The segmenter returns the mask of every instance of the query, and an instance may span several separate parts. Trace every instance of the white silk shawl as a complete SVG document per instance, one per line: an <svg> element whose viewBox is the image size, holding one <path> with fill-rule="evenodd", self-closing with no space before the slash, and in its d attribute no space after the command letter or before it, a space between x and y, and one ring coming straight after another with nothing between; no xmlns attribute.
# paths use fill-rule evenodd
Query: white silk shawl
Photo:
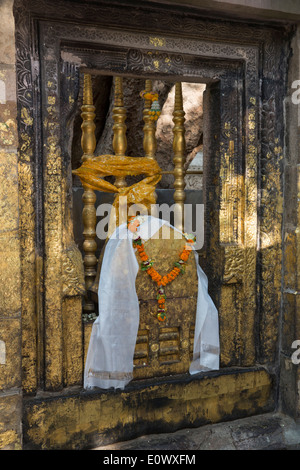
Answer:
<svg viewBox="0 0 300 470"><path fill-rule="evenodd" d="M139 304L135 286L135 282L139 267L135 254L132 241L133 233L128 231L126 222L117 228L108 241L106 246L102 264L99 284L98 301L99 315L93 324L85 366L84 377L84 389L90 389L96 387L107 389L112 387L123 389L133 379L133 360L139 324ZM189 369L190 375L203 371L219 369L219 333L218 312L208 292L208 279L199 265L197 252L193 249L196 260L198 279L198 290L193 357ZM150 216L145 216L138 230L141 238L145 241L153 237L162 225L166 224L174 230L179 231L166 221Z"/></svg>

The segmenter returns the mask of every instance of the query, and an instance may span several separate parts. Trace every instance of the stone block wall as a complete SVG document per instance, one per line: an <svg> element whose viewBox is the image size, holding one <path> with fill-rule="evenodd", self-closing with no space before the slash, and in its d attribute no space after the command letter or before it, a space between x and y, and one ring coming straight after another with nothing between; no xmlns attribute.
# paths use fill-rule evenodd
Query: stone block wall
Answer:
<svg viewBox="0 0 300 470"><path fill-rule="evenodd" d="M0 450L15 450L21 448L22 395L21 390L21 290L20 257L18 182L17 123L15 52L15 47L13 7L13 0L1 0L0 7L1 26L0 31Z"/></svg>

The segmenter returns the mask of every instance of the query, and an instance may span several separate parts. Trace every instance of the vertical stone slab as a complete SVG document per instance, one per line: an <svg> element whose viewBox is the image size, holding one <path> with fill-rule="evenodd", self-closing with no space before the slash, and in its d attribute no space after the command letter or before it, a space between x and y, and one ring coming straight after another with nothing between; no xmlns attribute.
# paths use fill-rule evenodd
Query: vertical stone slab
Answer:
<svg viewBox="0 0 300 470"><path fill-rule="evenodd" d="M14 450L21 448L21 427L22 413L21 390L21 296L19 219L18 176L17 145L16 92L15 54L13 6L13 0L4 0L0 5L0 13L2 25L0 33L0 389L1 393L0 406L0 449Z"/></svg>
<svg viewBox="0 0 300 470"><path fill-rule="evenodd" d="M58 390L65 386L82 383L83 352L82 331L82 304L80 295L85 293L82 257L72 237L73 225L71 218L71 157L67 137L70 132L70 124L75 109L79 83L78 66L60 61L60 40L47 39L47 35L52 34L52 28L43 23L40 28L42 49L41 60L41 72L46 85L41 91L41 105L43 125L43 203L45 254L44 261L44 313L45 389L50 390Z"/></svg>
<svg viewBox="0 0 300 470"><path fill-rule="evenodd" d="M219 309L220 318L221 364L225 366L240 365L247 366L255 364L255 330L256 296L257 216L257 160L258 116L257 111L258 79L256 69L258 62L258 48L253 47L253 53L246 58L245 65L246 72L238 70L228 72L220 82L220 105L211 118L214 119L217 111L220 115L219 129L213 129L217 124L212 124L207 146L211 146L212 139L218 139L219 147L212 157L206 169L210 174L205 185L208 191L206 195L208 223L210 229L206 235L209 242L208 258L216 260L207 262L213 265L212 271L216 279L212 281L220 284ZM246 96L243 104L241 99L242 95ZM208 179L212 182L207 186Z"/></svg>
<svg viewBox="0 0 300 470"><path fill-rule="evenodd" d="M300 242L299 232L300 216L299 196L300 192L299 152L300 106L295 81L299 80L300 66L300 34L299 27L291 42L293 54L290 60L287 80L287 95L284 102L285 110L285 139L286 145L285 150L283 191L284 195L283 210L283 256L282 285L283 289L282 298L282 305L280 357L280 399L282 410L298 420L300 416L300 393L299 389L300 377L300 366L292 356L295 350L292 346L295 340L300 340L300 301L299 264Z"/></svg>
<svg viewBox="0 0 300 470"><path fill-rule="evenodd" d="M51 86L46 88L43 92L42 101L42 107L44 127L44 149L43 153L44 165L44 221L45 255L44 271L45 275L44 307L45 329L45 382L47 390L57 390L63 387L63 362L62 297L62 284L56 281L62 277L62 239L63 235L62 200L63 183L62 178L62 158L60 146L59 105L59 74L58 65L54 58L46 63L49 78L51 75ZM45 47L45 54L51 57L55 55L49 44ZM50 80L47 80L48 85Z"/></svg>
<svg viewBox="0 0 300 470"><path fill-rule="evenodd" d="M38 115L39 111L38 105L34 106L34 83L37 78L32 75L32 59L30 41L30 18L27 9L28 3L14 1L14 15L16 26L16 55L15 59L17 76L18 124L19 143L18 147L19 212L20 255L21 261L22 320L22 383L24 392L30 394L35 393L38 383L38 368L37 351L39 338L37 333L39 321L36 309L37 305L41 305L39 288L36 288L36 282L40 282L42 270L41 266L37 269L36 257L38 253L37 249L36 238L40 231L37 227L37 221L42 221L41 217L36 217L37 200L36 196L37 174L35 170L35 163L36 155L40 156L40 152L35 152L36 143L34 134L37 123L34 113Z"/></svg>
<svg viewBox="0 0 300 470"><path fill-rule="evenodd" d="M279 349L279 339L281 308L282 231L283 221L283 203L284 127L282 123L284 117L283 104L286 82L287 60L289 52L287 45L282 43L279 37L275 33L264 43L263 60L263 78L261 88L261 113L260 168L259 206L258 210L260 219L259 234L259 249L258 279L259 283L258 295L260 335L259 342L259 361L266 364L277 360Z"/></svg>

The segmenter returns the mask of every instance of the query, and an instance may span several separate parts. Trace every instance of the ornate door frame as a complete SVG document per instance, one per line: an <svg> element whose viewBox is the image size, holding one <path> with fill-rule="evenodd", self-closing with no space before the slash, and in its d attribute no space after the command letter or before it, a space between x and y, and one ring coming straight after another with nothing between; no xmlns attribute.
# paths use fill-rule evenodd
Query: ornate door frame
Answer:
<svg viewBox="0 0 300 470"><path fill-rule="evenodd" d="M68 119L75 109L80 69L101 73L167 78L188 81L205 81L208 85L204 101L206 113L205 134L205 175L206 219L205 270L209 277L211 294L220 312L221 360L223 367L265 365L271 374L277 362L280 307L283 138L283 99L285 92L289 31L279 26L251 25L203 18L193 10L180 15L181 9L158 5L142 5L137 10L129 0L127 5L102 2L86 5L57 0L51 2L33 0L25 6L20 0L15 3L18 92L20 210L22 275L23 385L24 391L31 394L40 388L47 390L61 390L65 384L80 384L83 364L80 284L76 264L77 256L73 241L68 235L72 229L70 218L71 197L70 156L68 149ZM64 351L68 351L67 337L70 331L76 356L65 359ZM71 308L74 313L73 324L67 315ZM71 370L68 361L76 363L76 372ZM72 267L70 276L64 276L70 263Z"/></svg>

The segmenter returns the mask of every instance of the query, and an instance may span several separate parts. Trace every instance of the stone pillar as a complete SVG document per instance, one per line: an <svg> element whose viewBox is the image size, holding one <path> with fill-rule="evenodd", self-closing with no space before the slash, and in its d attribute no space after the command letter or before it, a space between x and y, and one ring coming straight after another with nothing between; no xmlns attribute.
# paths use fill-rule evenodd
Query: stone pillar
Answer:
<svg viewBox="0 0 300 470"><path fill-rule="evenodd" d="M291 43L293 53L290 60L287 87L287 95L285 101L285 119L286 138L284 178L284 220L283 243L283 279L282 312L280 360L280 394L282 411L290 415L298 421L300 417L300 354L299 346L295 347L295 341L300 340L300 273L299 269L300 251L300 149L300 69L300 27L297 31Z"/></svg>
<svg viewBox="0 0 300 470"><path fill-rule="evenodd" d="M1 26L0 33L0 450L15 450L21 448L22 397L21 390L21 297L20 274L20 250L19 227L18 173L17 134L16 106L15 38L14 33L13 0L2 0L0 7Z"/></svg>

